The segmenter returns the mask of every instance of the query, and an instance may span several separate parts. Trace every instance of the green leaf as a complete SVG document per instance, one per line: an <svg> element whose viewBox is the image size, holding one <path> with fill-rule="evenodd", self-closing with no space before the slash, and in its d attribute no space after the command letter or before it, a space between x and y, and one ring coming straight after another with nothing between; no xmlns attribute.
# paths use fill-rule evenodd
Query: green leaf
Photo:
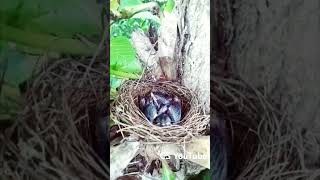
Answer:
<svg viewBox="0 0 320 180"><path fill-rule="evenodd" d="M37 57L33 56L26 55L19 52L14 49L8 47L4 47L0 49L0 72L5 74L4 79L4 81L10 84L10 85L18 88L19 84L30 78L33 71L36 63L37 63Z"/></svg>
<svg viewBox="0 0 320 180"><path fill-rule="evenodd" d="M116 125L114 121L115 120L110 119L109 124L109 128L110 128L115 125Z"/></svg>
<svg viewBox="0 0 320 180"><path fill-rule="evenodd" d="M118 10L119 6L118 0L111 0L110 3L110 10L113 14L118 15L119 14Z"/></svg>
<svg viewBox="0 0 320 180"><path fill-rule="evenodd" d="M110 100L114 100L118 94L117 90L112 88L110 90Z"/></svg>
<svg viewBox="0 0 320 180"><path fill-rule="evenodd" d="M140 77L140 75L132 73L127 73L122 71L118 71L111 69L110 70L110 74L118 77L118 78L133 79L139 79Z"/></svg>
<svg viewBox="0 0 320 180"><path fill-rule="evenodd" d="M125 72L130 73L140 73L142 72L142 68L140 63L139 62L136 57L136 52L132 45L131 44L130 40L126 37L122 36L118 36L118 37L111 38L110 47L110 66L112 70Z"/></svg>
<svg viewBox="0 0 320 180"><path fill-rule="evenodd" d="M155 22L160 24L160 19L156 16L151 13L152 12L146 11L142 11L144 12L140 12L132 16L132 18L141 19L146 20L144 19L149 19Z"/></svg>
<svg viewBox="0 0 320 180"><path fill-rule="evenodd" d="M8 124L13 121L15 116L20 109L21 108L22 100L19 87L20 84L30 78L37 60L37 58L35 57L25 55L8 46L8 43L0 41L1 46L0 47L0 79L1 83L0 100L0 126Z"/></svg>
<svg viewBox="0 0 320 180"><path fill-rule="evenodd" d="M143 19L139 18L136 18L124 19L117 21L111 25L110 30L110 35L111 37L124 36L128 37L130 39L133 32L137 30L143 30L141 31L146 32L149 30L150 26L156 27L158 30L160 26L160 23L153 20L152 17L150 18Z"/></svg>
<svg viewBox="0 0 320 180"><path fill-rule="evenodd" d="M123 80L123 79L118 78L112 75L110 77L110 82L111 88L116 89L122 84Z"/></svg>
<svg viewBox="0 0 320 180"><path fill-rule="evenodd" d="M64 37L72 37L74 34L79 33L89 36L100 36L102 29L100 19L102 9L102 5L97 4L95 1L79 0L67 0L69 1L61 0L30 0L26 1L18 0L1 0L0 12L1 16L0 20L4 23L11 26L34 32L41 32L53 34Z"/></svg>
<svg viewBox="0 0 320 180"><path fill-rule="evenodd" d="M171 13L173 11L175 4L174 0L168 0L165 6L164 11Z"/></svg>
<svg viewBox="0 0 320 180"><path fill-rule="evenodd" d="M66 38L62 38L46 34L40 33L36 33L25 31L20 29L5 25L0 23L0 40L10 41L13 42L31 47L41 49L45 51L51 51L61 53L77 55L86 55L88 56L93 54L96 48L95 46L92 46L81 41L76 39Z"/></svg>
<svg viewBox="0 0 320 180"><path fill-rule="evenodd" d="M162 180L175 180L176 178L175 179L175 174L172 172L167 163L165 160L162 160L162 170L161 168L162 172Z"/></svg>
<svg viewBox="0 0 320 180"><path fill-rule="evenodd" d="M152 2L164 3L168 1L166 0L143 0L143 3Z"/></svg>
<svg viewBox="0 0 320 180"><path fill-rule="evenodd" d="M126 8L139 5L144 3L140 0L120 0L120 5L119 9L120 11L124 9L125 8Z"/></svg>
<svg viewBox="0 0 320 180"><path fill-rule="evenodd" d="M196 175L194 175L188 178L188 180L210 180L211 178L210 170L208 169L206 169L202 171L198 174Z"/></svg>

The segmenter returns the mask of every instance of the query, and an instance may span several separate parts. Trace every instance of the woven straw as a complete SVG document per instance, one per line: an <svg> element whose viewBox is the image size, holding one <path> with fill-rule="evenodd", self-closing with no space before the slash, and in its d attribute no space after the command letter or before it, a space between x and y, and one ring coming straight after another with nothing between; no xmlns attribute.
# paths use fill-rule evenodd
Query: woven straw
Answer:
<svg viewBox="0 0 320 180"><path fill-rule="evenodd" d="M205 131L209 124L209 115L205 115L203 111L195 93L185 87L175 83L171 82L134 81L127 81L120 89L118 98L116 99L111 107L111 119L115 121L119 126L121 132L126 132L138 136L144 143L177 143L188 142L195 136L200 136ZM182 104L182 121L178 124L165 127L161 127L151 124L146 117L141 111L138 106L138 96L144 96L152 90L162 92L179 97Z"/></svg>

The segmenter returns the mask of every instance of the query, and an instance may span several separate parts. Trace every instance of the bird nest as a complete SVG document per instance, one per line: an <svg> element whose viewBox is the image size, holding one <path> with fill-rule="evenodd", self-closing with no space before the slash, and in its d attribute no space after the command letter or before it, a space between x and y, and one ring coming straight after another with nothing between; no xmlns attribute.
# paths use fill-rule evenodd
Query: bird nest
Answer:
<svg viewBox="0 0 320 180"><path fill-rule="evenodd" d="M226 134L228 134L227 146L229 151L228 162L228 167L222 167L221 164L213 164L212 171L212 179L219 179L217 172L222 172L223 168L227 168L227 177L230 179L242 180L263 179L315 179L320 175L320 171L309 171L304 163L304 156L301 152L308 140L302 137L303 136L286 115L285 110L279 111L279 106L259 90L237 77L233 77L227 79L215 77L211 80L213 85L211 91L211 101L212 113L218 116L226 125ZM211 148L211 156L215 155L214 148ZM210 122L213 127L218 122ZM212 131L211 134L216 134ZM211 131L215 129L211 128Z"/></svg>
<svg viewBox="0 0 320 180"><path fill-rule="evenodd" d="M136 136L142 139L146 143L176 143L189 142L192 138L192 137L201 135L208 128L209 122L209 115L205 114L201 106L195 93L185 87L175 83L166 81L167 82L137 81L128 81L121 86L121 87L117 98L111 106L111 118L115 123L119 125L120 130L123 134L128 133ZM145 115L140 109L138 100L140 96L144 96L151 91L156 91L168 94L179 98L181 102L182 114L180 123L164 127L160 127L150 123Z"/></svg>
<svg viewBox="0 0 320 180"><path fill-rule="evenodd" d="M66 179L109 179L108 165L98 156L93 147L97 138L94 133L94 124L99 115L103 116L107 112L109 99L105 94L107 91L107 75L105 61L105 56L101 55L95 59L88 58L84 59L53 59L50 64L40 70L28 85L27 91L25 94L26 104L23 110L16 118L14 124L3 132L0 132L0 179L49 179L53 180Z"/></svg>

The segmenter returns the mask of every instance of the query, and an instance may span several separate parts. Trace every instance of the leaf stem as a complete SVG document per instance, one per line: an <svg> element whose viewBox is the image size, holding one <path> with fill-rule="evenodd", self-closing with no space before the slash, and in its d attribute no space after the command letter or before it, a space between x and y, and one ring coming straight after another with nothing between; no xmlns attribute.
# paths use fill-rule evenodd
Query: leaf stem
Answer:
<svg viewBox="0 0 320 180"><path fill-rule="evenodd" d="M124 72L120 71L115 71L117 70L110 69L110 74L113 75L124 78L135 79L139 79L140 77L140 75L129 73Z"/></svg>
<svg viewBox="0 0 320 180"><path fill-rule="evenodd" d="M92 55L97 47L89 46L79 40L68 38L60 38L55 36L44 34L35 33L26 31L16 28L4 24L0 24L0 40L12 41L13 42L37 48L43 49L47 51L52 51L60 53L76 55L83 55L88 56Z"/></svg>
<svg viewBox="0 0 320 180"><path fill-rule="evenodd" d="M121 14L121 18L129 19L130 18L137 13L139 13L139 12L148 10L149 11L153 10L155 8L160 9L159 4L155 2L150 2L146 3L134 6L123 8L124 9L120 10Z"/></svg>

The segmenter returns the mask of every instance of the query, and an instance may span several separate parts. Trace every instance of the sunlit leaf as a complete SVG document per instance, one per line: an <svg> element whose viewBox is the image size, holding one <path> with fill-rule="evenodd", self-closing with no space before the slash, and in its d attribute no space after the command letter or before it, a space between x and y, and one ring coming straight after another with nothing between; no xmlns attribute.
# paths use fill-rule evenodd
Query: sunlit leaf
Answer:
<svg viewBox="0 0 320 180"><path fill-rule="evenodd" d="M144 12L140 12L136 14L133 16L132 17L132 18L141 19L149 19L157 23L160 23L160 19L156 16L154 15L149 11L142 11Z"/></svg>
<svg viewBox="0 0 320 180"><path fill-rule="evenodd" d="M110 100L114 100L118 94L117 90L112 88L110 90Z"/></svg>
<svg viewBox="0 0 320 180"><path fill-rule="evenodd" d="M110 75L112 75L116 76L120 78L131 79L139 79L140 75L136 73L130 73L122 71L118 71L113 69L110 69Z"/></svg>
<svg viewBox="0 0 320 180"><path fill-rule="evenodd" d="M123 80L123 79L118 78L112 75L111 77L110 75L110 84L111 88L116 89L122 84Z"/></svg>
<svg viewBox="0 0 320 180"><path fill-rule="evenodd" d="M162 160L162 170L161 168L162 172L162 180L175 180L176 178L175 179L175 174L173 173L165 160Z"/></svg>
<svg viewBox="0 0 320 180"><path fill-rule="evenodd" d="M121 0L120 3L119 11L120 10L121 10L125 8L134 6L139 5L144 3L140 0Z"/></svg>
<svg viewBox="0 0 320 180"><path fill-rule="evenodd" d="M164 10L165 11L171 13L173 10L175 5L175 1L173 0L168 0L166 3Z"/></svg>
<svg viewBox="0 0 320 180"><path fill-rule="evenodd" d="M142 69L141 65L136 57L136 52L132 45L131 44L130 40L126 37L122 36L118 36L118 37L111 38L110 47L110 65L111 69L113 69L117 71L121 71L131 73L141 73Z"/></svg>
<svg viewBox="0 0 320 180"><path fill-rule="evenodd" d="M110 30L110 35L113 37L121 36L125 36L129 38L131 38L132 31L133 32L137 30L141 30L145 32L147 32L148 31L150 26L153 26L157 28L158 29L160 25L161 24L153 20L152 16L151 18L141 19L142 18L137 18L123 19L116 22L111 25Z"/></svg>
<svg viewBox="0 0 320 180"><path fill-rule="evenodd" d="M110 10L112 13L117 15L118 14L119 14L118 10L119 6L118 0L111 0L110 3Z"/></svg>

